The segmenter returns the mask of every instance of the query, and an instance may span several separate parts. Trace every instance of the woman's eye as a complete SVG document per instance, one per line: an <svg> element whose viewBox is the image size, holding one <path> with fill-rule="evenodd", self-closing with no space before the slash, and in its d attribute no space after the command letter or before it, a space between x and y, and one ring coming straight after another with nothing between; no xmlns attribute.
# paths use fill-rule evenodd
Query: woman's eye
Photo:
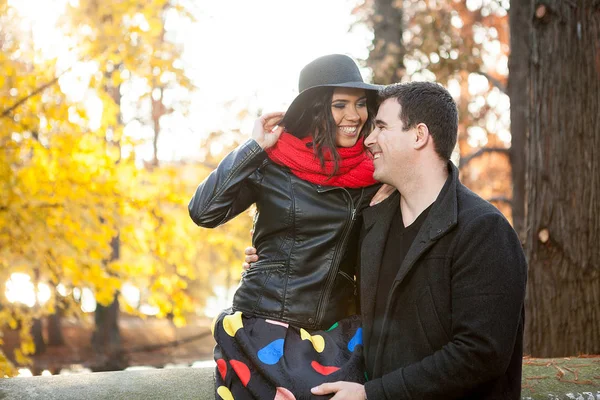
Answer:
<svg viewBox="0 0 600 400"><path fill-rule="evenodd" d="M359 108L365 107L367 106L366 102L359 102L361 103L357 103L357 107L361 107Z"/></svg>
<svg viewBox="0 0 600 400"><path fill-rule="evenodd" d="M345 104L339 103L335 104L334 103L333 107L338 109L342 109L345 108Z"/></svg>

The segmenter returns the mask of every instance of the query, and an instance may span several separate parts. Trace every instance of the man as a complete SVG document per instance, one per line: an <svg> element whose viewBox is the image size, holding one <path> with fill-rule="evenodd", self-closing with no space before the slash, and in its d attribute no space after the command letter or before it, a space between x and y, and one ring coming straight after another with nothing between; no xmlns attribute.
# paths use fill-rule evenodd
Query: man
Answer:
<svg viewBox="0 0 600 400"><path fill-rule="evenodd" d="M327 383L312 390L314 394L337 393L332 399L520 399L522 347L526 277L526 261L517 235L500 212L460 183L457 169L449 160L457 139L457 110L453 99L443 87L435 83L413 82L388 86L380 94L382 102L376 117L376 128L364 142L374 159L375 179L393 186L399 191L381 203L365 210L361 247L360 287L366 368L369 380L364 386L347 382Z"/></svg>
<svg viewBox="0 0 600 400"><path fill-rule="evenodd" d="M385 200L363 212L359 284L365 360L368 379L365 385L348 382L325 383L313 389L315 395L334 393L333 400L354 399L520 399L526 261L517 235L500 211L459 183L457 168L449 161L457 140L457 108L449 93L436 83L413 82L388 86L380 92L381 104L376 119L376 127L364 143L373 157L376 179L395 187L398 191ZM256 256L250 255L245 260L254 261Z"/></svg>

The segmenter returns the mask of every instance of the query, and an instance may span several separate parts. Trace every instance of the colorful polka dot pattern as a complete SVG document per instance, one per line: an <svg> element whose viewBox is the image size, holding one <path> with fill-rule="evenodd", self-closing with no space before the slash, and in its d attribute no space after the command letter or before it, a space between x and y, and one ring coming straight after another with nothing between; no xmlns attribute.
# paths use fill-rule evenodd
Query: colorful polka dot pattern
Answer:
<svg viewBox="0 0 600 400"><path fill-rule="evenodd" d="M282 387L277 387L277 391L274 400L296 400L295 396L289 390Z"/></svg>
<svg viewBox="0 0 600 400"><path fill-rule="evenodd" d="M257 353L259 360L265 364L272 365L277 364L283 356L285 339L277 339L266 346L260 349ZM222 321L223 330L231 337L235 337L236 332L243 328L242 313L238 311L233 314L225 316ZM251 377L251 372L248 366L242 362L237 360L229 360L232 369L245 387L249 384ZM320 335L312 335L304 329L300 328L300 335L301 339L310 341L315 351L322 353L325 348L325 339ZM327 376L341 369L336 366L329 366L323 365L316 361L312 361L311 366L313 370L322 375ZM274 400L296 400L294 394L288 389L281 387L277 387ZM347 345L349 351L354 352L356 346L363 344L362 335L362 328L358 328L352 338ZM218 386L217 393L222 400L235 400L230 390L225 386ZM228 371L227 362L223 359L216 360L219 374L224 381ZM289 328L289 324L282 322L268 319L264 321L270 324ZM337 328L339 325L336 321L327 331L331 331ZM215 326L217 318L213 322L212 330L214 335Z"/></svg>
<svg viewBox="0 0 600 400"><path fill-rule="evenodd" d="M227 387L223 386L219 386L217 390L217 394L224 400L234 400L234 398L230 391Z"/></svg>
<svg viewBox="0 0 600 400"><path fill-rule="evenodd" d="M323 375L329 375L339 370L340 369L339 367L331 366L324 366L315 361L312 361L311 365L314 370L319 373Z"/></svg>
<svg viewBox="0 0 600 400"><path fill-rule="evenodd" d="M225 379L227 372L227 365L225 360L223 359L219 359L216 361L218 370L223 380Z"/></svg>
<svg viewBox="0 0 600 400"><path fill-rule="evenodd" d="M211 326L211 333L213 337L215 337L214 334L217 321L219 317L219 315L216 315L212 321Z"/></svg>
<svg viewBox="0 0 600 400"><path fill-rule="evenodd" d="M260 361L266 364L270 365L274 365L280 360L283 355L284 347L284 339L279 339L272 342L260 350L259 350L257 354Z"/></svg>
<svg viewBox="0 0 600 400"><path fill-rule="evenodd" d="M248 366L242 362L240 361L235 360L231 360L230 363L237 376L241 379L240 380L245 387L247 386L249 381L250 381L251 374Z"/></svg>
<svg viewBox="0 0 600 400"><path fill-rule="evenodd" d="M234 337L236 333L239 329L243 328L242 318L242 314L239 310L232 315L225 316L222 323L225 331L229 336Z"/></svg>
<svg viewBox="0 0 600 400"><path fill-rule="evenodd" d="M355 348L357 345L361 345L363 344L362 335L362 328L358 328L353 337L348 343L348 350L352 352L353 352Z"/></svg>
<svg viewBox="0 0 600 400"><path fill-rule="evenodd" d="M311 335L305 330L301 328L300 331L301 336L302 340L309 340L312 344L314 348L318 353L322 353L325 347L325 342L324 338L320 335Z"/></svg>

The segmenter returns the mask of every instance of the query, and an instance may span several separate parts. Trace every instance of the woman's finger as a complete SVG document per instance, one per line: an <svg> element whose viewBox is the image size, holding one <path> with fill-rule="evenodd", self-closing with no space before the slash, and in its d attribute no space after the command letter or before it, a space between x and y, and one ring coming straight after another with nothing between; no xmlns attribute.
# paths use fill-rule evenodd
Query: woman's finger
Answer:
<svg viewBox="0 0 600 400"><path fill-rule="evenodd" d="M283 118L284 114L283 112L278 112L274 113L271 113L261 116L261 120L265 126L270 125L274 126L278 124L281 120Z"/></svg>

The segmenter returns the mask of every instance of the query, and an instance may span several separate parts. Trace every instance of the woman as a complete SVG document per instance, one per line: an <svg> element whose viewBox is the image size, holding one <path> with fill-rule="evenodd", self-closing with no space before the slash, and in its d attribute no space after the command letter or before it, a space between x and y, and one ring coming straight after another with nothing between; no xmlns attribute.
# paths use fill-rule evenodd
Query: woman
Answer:
<svg viewBox="0 0 600 400"><path fill-rule="evenodd" d="M231 309L225 311L216 319L213 332L217 344L215 348L217 399L295 399L312 398L309 389L324 382L342 380L364 383L360 321L357 316L351 316L355 303L356 286L354 281L359 224L356 219L378 188L372 176L373 164L363 150L363 137L370 132L375 109L376 86L364 83L354 60L342 55L328 55L314 60L301 71L299 83L300 92L286 113L265 114L256 121L251 139L228 155L198 188L189 205L190 216L199 226L211 228L224 223L256 203L258 212L255 219L253 244L262 258L244 272Z"/></svg>

